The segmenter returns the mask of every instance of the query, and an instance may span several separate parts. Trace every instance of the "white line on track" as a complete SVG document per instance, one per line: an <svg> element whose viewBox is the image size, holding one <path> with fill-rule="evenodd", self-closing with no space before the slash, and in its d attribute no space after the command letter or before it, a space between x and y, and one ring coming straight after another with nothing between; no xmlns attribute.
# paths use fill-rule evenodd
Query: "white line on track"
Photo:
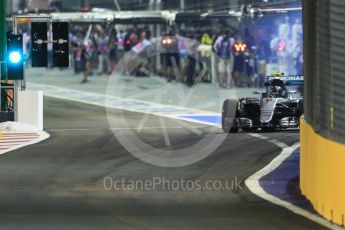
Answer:
<svg viewBox="0 0 345 230"><path fill-rule="evenodd" d="M77 131L90 131L105 130L103 129L51 129L45 131L58 132L65 132L72 131L70 132ZM144 127L140 130L147 130L164 129L186 129L186 127L178 126L171 126L173 127L166 126L168 127L162 126L158 127L158 126L156 127ZM137 128L106 128L106 130L137 130ZM196 129L199 128L210 128L210 126L190 126Z"/></svg>
<svg viewBox="0 0 345 230"><path fill-rule="evenodd" d="M1 138L0 141L0 143L8 141L28 141L38 138L38 137L27 138L23 138L11 137L10 138L6 137L5 138Z"/></svg>
<svg viewBox="0 0 345 230"><path fill-rule="evenodd" d="M35 144L40 142L46 139L50 136L49 134L43 131L42 132L34 133L13 132L4 132L2 138L0 138L0 155L4 154L11 151L27 146Z"/></svg>
<svg viewBox="0 0 345 230"><path fill-rule="evenodd" d="M274 139L269 139L268 137L258 134L251 133L249 135L262 140L266 140L275 145L282 148L282 152L275 158L265 167L248 178L245 183L249 190L256 195L268 201L277 205L285 208L291 211L296 214L303 216L325 227L332 229L336 229L345 230L341 227L332 223L318 215L310 212L272 195L266 192L261 186L259 182L260 179L268 174L277 168L299 147L299 142L291 146L287 146L286 144Z"/></svg>

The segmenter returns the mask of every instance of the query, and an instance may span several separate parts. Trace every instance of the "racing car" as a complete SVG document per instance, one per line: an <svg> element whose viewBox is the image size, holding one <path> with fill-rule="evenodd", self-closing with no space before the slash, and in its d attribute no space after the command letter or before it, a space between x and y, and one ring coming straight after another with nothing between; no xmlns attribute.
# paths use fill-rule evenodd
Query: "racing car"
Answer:
<svg viewBox="0 0 345 230"><path fill-rule="evenodd" d="M267 77L265 83L266 92L255 91L253 94L261 95L257 97L247 97L234 100L226 99L223 105L222 116L222 129L228 133L237 133L240 129L244 131L255 131L260 128L263 131L272 131L293 128L299 128L299 121L301 116L304 112L303 97L303 76L284 76L284 74L275 74Z"/></svg>

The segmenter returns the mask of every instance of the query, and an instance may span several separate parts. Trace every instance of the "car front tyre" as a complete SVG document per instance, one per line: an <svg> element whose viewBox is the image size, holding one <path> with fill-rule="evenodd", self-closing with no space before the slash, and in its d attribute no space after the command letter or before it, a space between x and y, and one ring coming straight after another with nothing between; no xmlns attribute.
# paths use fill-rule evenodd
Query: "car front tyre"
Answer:
<svg viewBox="0 0 345 230"><path fill-rule="evenodd" d="M229 133L236 133L239 131L239 127L238 127L236 122L235 119L237 111L237 100L233 100L228 99L223 102L222 118L222 128L224 132Z"/></svg>

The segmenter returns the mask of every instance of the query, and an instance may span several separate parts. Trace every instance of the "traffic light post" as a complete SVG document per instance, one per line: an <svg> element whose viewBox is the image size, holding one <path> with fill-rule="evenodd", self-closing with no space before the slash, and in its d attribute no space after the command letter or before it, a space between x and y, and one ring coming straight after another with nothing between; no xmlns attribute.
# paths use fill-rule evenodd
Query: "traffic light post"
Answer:
<svg viewBox="0 0 345 230"><path fill-rule="evenodd" d="M17 35L18 20L27 21L31 22L32 42L32 48L31 52L32 60L32 67L48 67L48 44L53 44L53 67L69 67L69 41L68 43L69 30L67 22L53 22L51 15L46 16L42 15L34 15L32 16L13 16L12 20L13 30L13 35L9 35L7 41L7 51L5 60L7 65L7 74L6 80L13 80L13 96L12 100L13 102L14 120L18 122L18 106L20 102L18 102L19 88L19 82L21 87L21 91L25 90L26 82L24 76L24 64L23 43L23 39L22 35ZM21 95L26 93L22 92ZM34 103L35 99L31 102Z"/></svg>
<svg viewBox="0 0 345 230"><path fill-rule="evenodd" d="M20 16L21 15L13 17L14 25L14 31L17 27L17 19L28 20L31 24L32 55L32 67L48 67L48 45L52 43L53 53L53 67L59 67L64 68L69 67L69 22L54 22L51 15L38 15Z"/></svg>
<svg viewBox="0 0 345 230"><path fill-rule="evenodd" d="M23 42L23 35L17 35L17 23L16 16L13 16L13 35L9 35L7 39L7 54L8 58L7 63L7 79L13 80L13 103L14 117L14 121L18 121L18 81L24 81L24 65Z"/></svg>
<svg viewBox="0 0 345 230"><path fill-rule="evenodd" d="M41 52L41 46L46 45L49 43L52 43L52 17L49 15L36 15L24 16L18 15L13 17L13 30L16 35L17 31L18 25L18 20L23 20L31 23L31 28L33 36L31 37L32 41L32 51L31 49L32 55L38 60L33 60L33 67L47 67L47 52Z"/></svg>
<svg viewBox="0 0 345 230"><path fill-rule="evenodd" d="M0 70L1 68L1 80L5 79L6 73L4 66L5 66L5 61L6 43L6 0L0 0L0 59L1 65Z"/></svg>
<svg viewBox="0 0 345 230"><path fill-rule="evenodd" d="M48 45L52 43L53 49L53 67L69 67L69 46L68 35L69 27L67 22L53 22L51 15L44 15L14 16L8 20L12 21L13 33L6 38L6 8L5 13L3 27L0 26L1 31L4 27L5 40L3 45L0 37L0 49L2 45L4 52L1 52L0 57L1 79L3 82L1 89L2 94L1 109L5 115L0 119L3 121L8 121L12 120L35 125L39 130L43 130L43 97L42 92L25 91L26 85L24 74L24 67L25 59L23 51L23 36L18 33L18 21L27 22L31 22L32 40L32 67L48 67ZM11 80L13 82L8 84L7 80ZM7 114L13 114L10 116Z"/></svg>
<svg viewBox="0 0 345 230"><path fill-rule="evenodd" d="M13 33L7 36L7 46L5 42L5 57L4 59L6 66L7 73L2 77L3 85L1 90L2 94L2 103L5 103L1 106L2 114L1 121L15 121L34 126L38 130L43 130L43 96L42 92L30 91L25 91L25 85L24 68L25 58L23 50L24 43L22 34L18 34L18 19L25 20L26 17L30 22L37 20L51 21L51 16L36 16L28 17L14 16L9 20L12 21ZM47 57L43 57L43 59L47 59Z"/></svg>
<svg viewBox="0 0 345 230"><path fill-rule="evenodd" d="M6 78L5 58L6 48L6 0L0 0L0 109L1 111L2 105L4 102L2 98L3 98L1 94L2 90L1 80L7 79Z"/></svg>

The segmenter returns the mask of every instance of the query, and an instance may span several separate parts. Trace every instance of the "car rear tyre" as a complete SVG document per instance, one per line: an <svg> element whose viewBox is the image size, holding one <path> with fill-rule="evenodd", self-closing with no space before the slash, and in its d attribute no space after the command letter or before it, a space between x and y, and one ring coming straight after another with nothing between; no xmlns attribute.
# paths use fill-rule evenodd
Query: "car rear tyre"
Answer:
<svg viewBox="0 0 345 230"><path fill-rule="evenodd" d="M298 113L299 119L304 113L304 101L302 100L301 99L298 103Z"/></svg>

